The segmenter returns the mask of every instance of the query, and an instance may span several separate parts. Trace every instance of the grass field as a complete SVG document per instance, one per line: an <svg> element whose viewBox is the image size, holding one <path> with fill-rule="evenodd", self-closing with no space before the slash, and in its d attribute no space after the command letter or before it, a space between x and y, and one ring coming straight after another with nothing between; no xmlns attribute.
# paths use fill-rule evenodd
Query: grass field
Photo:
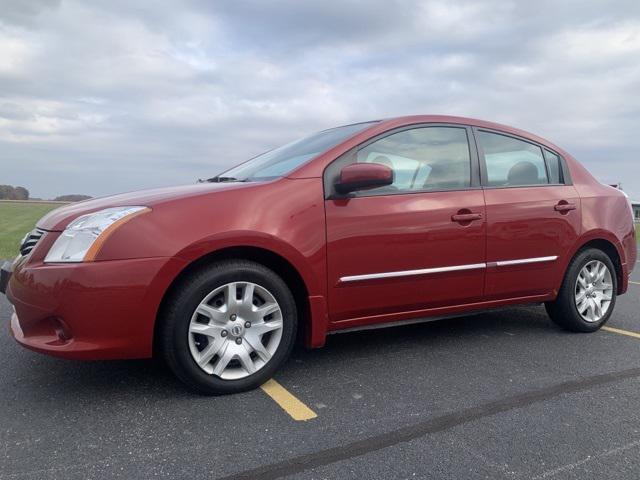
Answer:
<svg viewBox="0 0 640 480"><path fill-rule="evenodd" d="M8 203L0 202L0 259L10 259L16 256L18 252L18 244L25 234L34 228L36 222L48 212L63 205L58 204L38 203Z"/></svg>

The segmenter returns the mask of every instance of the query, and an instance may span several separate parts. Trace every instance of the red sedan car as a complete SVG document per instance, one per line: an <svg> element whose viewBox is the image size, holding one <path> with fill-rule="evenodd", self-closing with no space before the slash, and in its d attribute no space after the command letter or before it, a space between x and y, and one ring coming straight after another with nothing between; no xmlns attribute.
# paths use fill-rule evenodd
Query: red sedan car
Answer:
<svg viewBox="0 0 640 480"><path fill-rule="evenodd" d="M10 328L18 343L39 352L73 359L100 359L162 357L170 369L189 386L203 393L229 393L253 388L267 380L286 359L298 334L308 347L322 347L327 334L343 330L451 316L508 305L544 303L553 322L576 332L594 332L610 318L618 295L625 293L636 258L636 242L630 204L622 192L598 182L571 155L544 139L513 128L472 119L441 116L413 116L348 125L324 131L260 155L202 184L123 194L69 205L49 213L23 241L18 259L3 266L1 287L15 308Z"/></svg>

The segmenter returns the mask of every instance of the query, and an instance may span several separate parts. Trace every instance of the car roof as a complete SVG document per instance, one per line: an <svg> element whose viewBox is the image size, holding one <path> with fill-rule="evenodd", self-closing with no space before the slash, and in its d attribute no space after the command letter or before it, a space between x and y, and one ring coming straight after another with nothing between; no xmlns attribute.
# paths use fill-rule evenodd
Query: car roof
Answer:
<svg viewBox="0 0 640 480"><path fill-rule="evenodd" d="M461 124L490 129L498 130L513 134L530 138L540 143L552 145L549 141L530 132L514 127L505 124L468 117L445 115L410 115L408 116L391 117L380 120L381 123L390 124L394 124L399 123L403 124L428 123L444 123Z"/></svg>

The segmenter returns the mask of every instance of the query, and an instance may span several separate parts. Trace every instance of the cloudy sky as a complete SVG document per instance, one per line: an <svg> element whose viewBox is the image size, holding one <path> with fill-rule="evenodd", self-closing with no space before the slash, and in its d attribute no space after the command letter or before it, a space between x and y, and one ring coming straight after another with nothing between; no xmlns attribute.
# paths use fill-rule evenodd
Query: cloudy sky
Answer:
<svg viewBox="0 0 640 480"><path fill-rule="evenodd" d="M626 191L640 201L640 1L599 1L387 0L153 1L109 0L91 2L44 0L0 0L0 184L24 185L33 195L46 198L69 193L100 195L149 187L192 182L199 177L208 177L248 157L319 129L356 121L407 114L426 113L465 115L509 124L540 134L570 151L604 182L622 181Z"/></svg>

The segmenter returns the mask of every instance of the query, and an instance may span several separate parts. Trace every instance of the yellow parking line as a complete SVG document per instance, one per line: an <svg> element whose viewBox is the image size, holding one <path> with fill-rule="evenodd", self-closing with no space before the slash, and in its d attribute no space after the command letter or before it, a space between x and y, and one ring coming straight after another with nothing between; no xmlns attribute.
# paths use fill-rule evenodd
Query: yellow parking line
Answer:
<svg viewBox="0 0 640 480"><path fill-rule="evenodd" d="M610 332L628 336L640 339L640 333L638 333L621 329L605 326L604 326L600 329Z"/></svg>
<svg viewBox="0 0 640 480"><path fill-rule="evenodd" d="M317 417L318 415L276 381L272 379L261 386L261 389L268 395L284 410L295 420L300 421L306 421Z"/></svg>
<svg viewBox="0 0 640 480"><path fill-rule="evenodd" d="M637 285L640 285L640 282L633 281L629 281L629 283Z"/></svg>

